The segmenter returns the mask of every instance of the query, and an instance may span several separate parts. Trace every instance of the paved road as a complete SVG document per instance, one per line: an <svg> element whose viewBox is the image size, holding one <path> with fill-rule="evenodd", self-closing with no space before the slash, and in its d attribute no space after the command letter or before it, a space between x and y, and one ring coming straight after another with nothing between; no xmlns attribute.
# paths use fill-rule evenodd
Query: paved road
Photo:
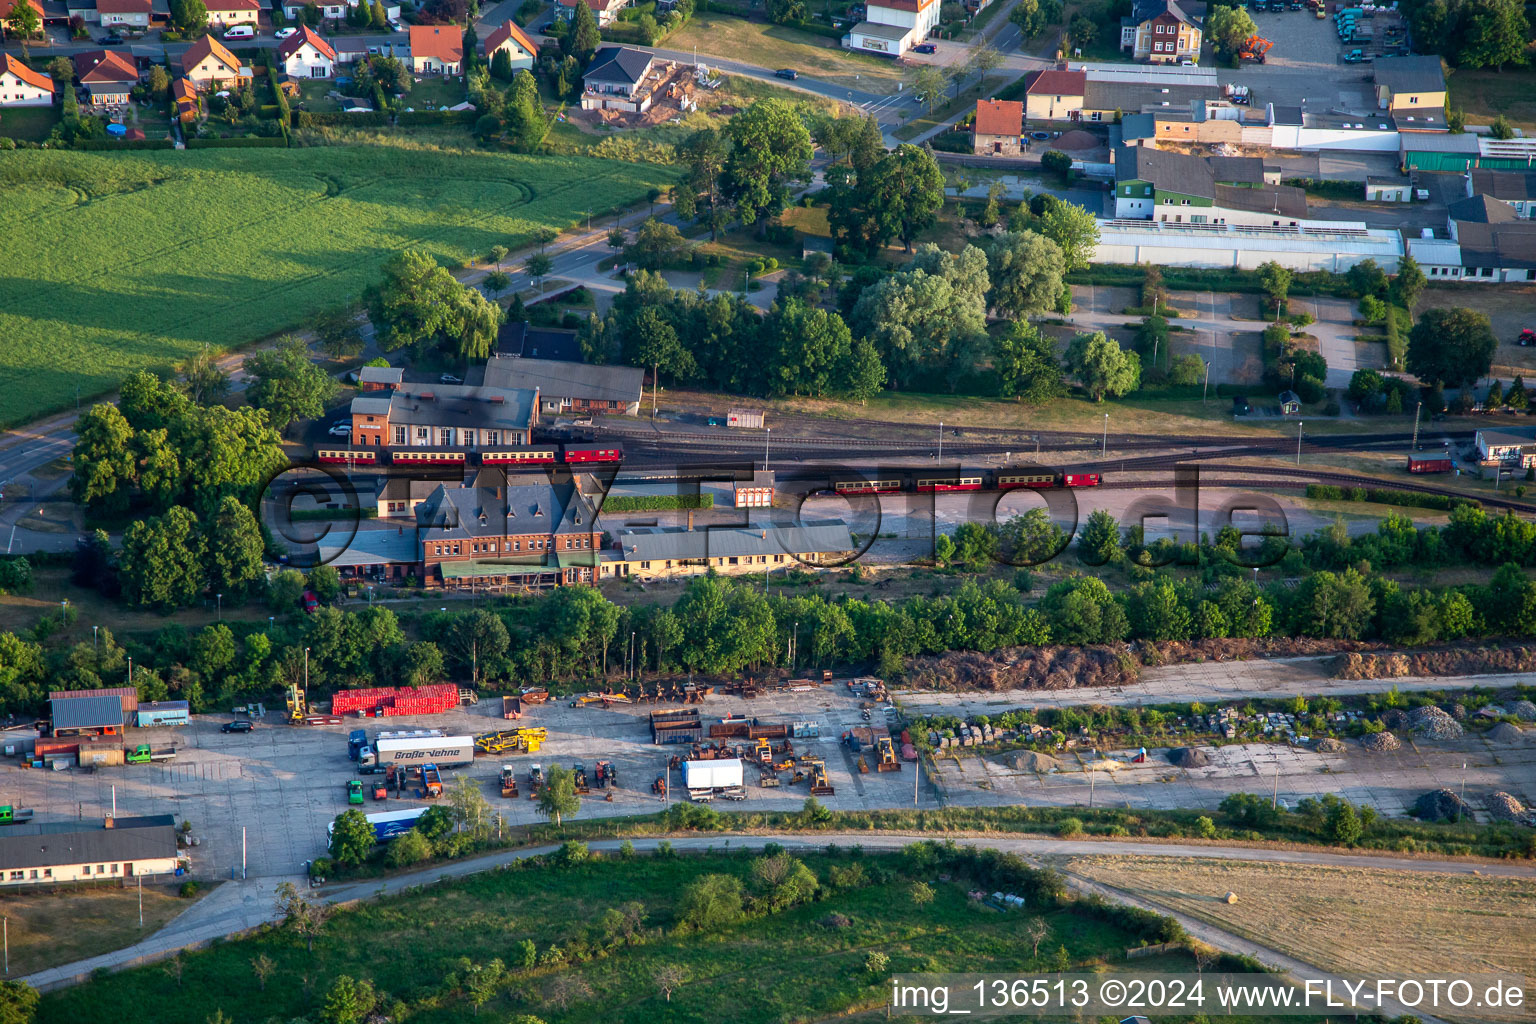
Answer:
<svg viewBox="0 0 1536 1024"><path fill-rule="evenodd" d="M1536 865L1498 861L1412 859L1310 850L1103 840L956 838L959 845L998 849L1032 859L1096 853L1305 864L1321 867L1370 868L1418 873L1479 873L1486 876L1536 879ZM285 880L303 886L302 877L226 883L151 937L131 947L36 973L21 979L41 990L66 987L88 979L95 969L116 970L167 958L183 948L204 946L213 939L235 935L278 919L272 893ZM510 851L440 865L390 878L325 887L320 897L333 904L345 904L401 891L444 878L462 877L556 850L552 845ZM878 850L897 849L924 836L813 833L728 836L718 834L676 837L669 841L677 851L760 847L771 841L792 850L820 850L830 845ZM1173 912L1196 937L1225 951L1250 955L1304 979L1331 976L1276 951ZM1172 911L1103 886L1073 877L1075 887L1165 913ZM620 843L616 839L588 843L593 850L615 851ZM632 844L640 851L653 851L661 839L635 839Z"/></svg>

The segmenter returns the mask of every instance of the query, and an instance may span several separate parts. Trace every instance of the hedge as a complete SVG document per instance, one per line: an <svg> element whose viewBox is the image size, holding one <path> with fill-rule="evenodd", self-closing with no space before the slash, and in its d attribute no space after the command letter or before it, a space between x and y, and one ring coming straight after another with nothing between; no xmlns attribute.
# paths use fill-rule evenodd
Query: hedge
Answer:
<svg viewBox="0 0 1536 1024"><path fill-rule="evenodd" d="M354 113L336 112L317 112L299 111L296 116L298 128L333 126L380 127L389 124L388 114L378 111Z"/></svg>
<svg viewBox="0 0 1536 1024"><path fill-rule="evenodd" d="M713 496L708 494L691 494L687 495L622 496L606 498L602 506L604 512L627 512L696 509L713 509Z"/></svg>
<svg viewBox="0 0 1536 1024"><path fill-rule="evenodd" d="M360 518L364 519L377 517L377 507L360 507L358 508L332 508L293 510L289 512L288 518L294 522L346 520Z"/></svg>
<svg viewBox="0 0 1536 1024"><path fill-rule="evenodd" d="M1480 503L1473 499L1449 495L1406 491L1392 488L1344 487L1330 485L1308 484L1305 493L1307 498L1389 504L1446 511L1462 506L1480 507Z"/></svg>
<svg viewBox="0 0 1536 1024"><path fill-rule="evenodd" d="M269 137L257 137L213 138L205 139L191 138L186 141L186 149L215 148L285 148L288 144L285 138L280 135Z"/></svg>
<svg viewBox="0 0 1536 1024"><path fill-rule="evenodd" d="M104 150L153 150L174 148L174 141L169 138L133 140L107 138L109 139L79 139L70 144L70 149L91 151Z"/></svg>
<svg viewBox="0 0 1536 1024"><path fill-rule="evenodd" d="M473 125L480 115L477 109L469 110L447 110L403 111L396 115L396 124L403 127L421 125Z"/></svg>

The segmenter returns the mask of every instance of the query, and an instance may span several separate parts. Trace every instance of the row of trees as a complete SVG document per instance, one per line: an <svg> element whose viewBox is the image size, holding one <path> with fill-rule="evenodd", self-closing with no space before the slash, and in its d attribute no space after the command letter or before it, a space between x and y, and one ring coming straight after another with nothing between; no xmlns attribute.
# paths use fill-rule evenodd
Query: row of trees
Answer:
<svg viewBox="0 0 1536 1024"><path fill-rule="evenodd" d="M1403 5L1420 48L1440 55L1453 65L1465 68L1503 68L1509 65L1525 65L1528 61L1531 30L1524 6L1519 0L1411 0Z"/></svg>

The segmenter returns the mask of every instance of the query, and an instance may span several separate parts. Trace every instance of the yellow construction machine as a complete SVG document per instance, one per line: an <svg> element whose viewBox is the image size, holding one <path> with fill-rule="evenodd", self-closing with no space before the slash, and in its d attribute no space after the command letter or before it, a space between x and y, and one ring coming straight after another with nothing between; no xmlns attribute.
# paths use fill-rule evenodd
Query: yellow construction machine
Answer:
<svg viewBox="0 0 1536 1024"><path fill-rule="evenodd" d="M496 755L508 753L538 753L547 738L547 729L543 727L522 727L483 734L475 737L475 748L477 753Z"/></svg>
<svg viewBox="0 0 1536 1024"><path fill-rule="evenodd" d="M301 724L309 713L306 690L296 681L288 687L286 698L287 716L288 722L293 725Z"/></svg>

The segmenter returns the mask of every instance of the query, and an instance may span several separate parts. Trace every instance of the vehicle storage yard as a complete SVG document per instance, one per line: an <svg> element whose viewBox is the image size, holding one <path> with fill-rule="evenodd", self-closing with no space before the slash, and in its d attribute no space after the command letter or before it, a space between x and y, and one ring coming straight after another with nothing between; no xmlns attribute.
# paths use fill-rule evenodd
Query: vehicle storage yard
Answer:
<svg viewBox="0 0 1536 1024"><path fill-rule="evenodd" d="M5 769L7 799L49 821L105 816L115 807L119 816L170 812L190 822L199 845L190 851L197 875L228 878L240 868L242 826L246 829L247 871L252 877L292 875L324 851L327 824L348 807L348 782L360 774L348 755L348 735L353 729L437 728L449 734L481 735L506 728L498 700L481 704L411 721L347 719L344 724L295 727L270 714L249 734L224 734L225 715L194 716L189 727L135 730L127 742L177 750L176 761L86 770ZM1496 789L1536 803L1536 734L1527 733L1521 743L1499 744L1474 736L1440 742L1407 736L1400 751L1373 753L1348 740L1344 754L1323 754L1302 747L1257 743L1208 748L1209 766L1178 769L1153 750L1145 763L1083 770L1101 758L1085 748L1056 751L1059 771L1012 768L1014 756L963 748L940 752L934 776L925 771L916 788L919 806L1029 804L1213 809L1230 792L1271 792L1290 802L1331 792L1397 816L1424 791L1463 786L1474 808ZM531 766L612 763L618 787L591 786L577 817L592 818L654 812L664 803L651 787L673 756L688 754L688 744L653 745L649 714L682 708L698 711L705 729L728 716L778 723L815 722L819 737L791 739L796 757L821 756L833 794L820 797L830 808L849 810L910 807L914 798L914 765L902 760L898 771L878 771L879 751L865 748L866 774L840 737L848 730L884 724L878 707L864 720L859 698L842 681L805 690L763 693L753 699L716 693L700 703L570 707L568 700L527 707L517 726L543 727L548 734L539 753L481 755L470 766L442 771L445 787L463 775L473 779L508 825L541 822L527 782ZM793 770L780 772L782 786L761 788L756 765L744 766L745 799L723 805L735 810L795 810L809 794L808 782L792 785ZM372 800L374 776L364 775L367 813L425 805L413 795ZM521 788L518 798L501 797L501 766L512 765ZM671 801L688 800L680 771L671 770ZM720 741L751 748L745 738Z"/></svg>

